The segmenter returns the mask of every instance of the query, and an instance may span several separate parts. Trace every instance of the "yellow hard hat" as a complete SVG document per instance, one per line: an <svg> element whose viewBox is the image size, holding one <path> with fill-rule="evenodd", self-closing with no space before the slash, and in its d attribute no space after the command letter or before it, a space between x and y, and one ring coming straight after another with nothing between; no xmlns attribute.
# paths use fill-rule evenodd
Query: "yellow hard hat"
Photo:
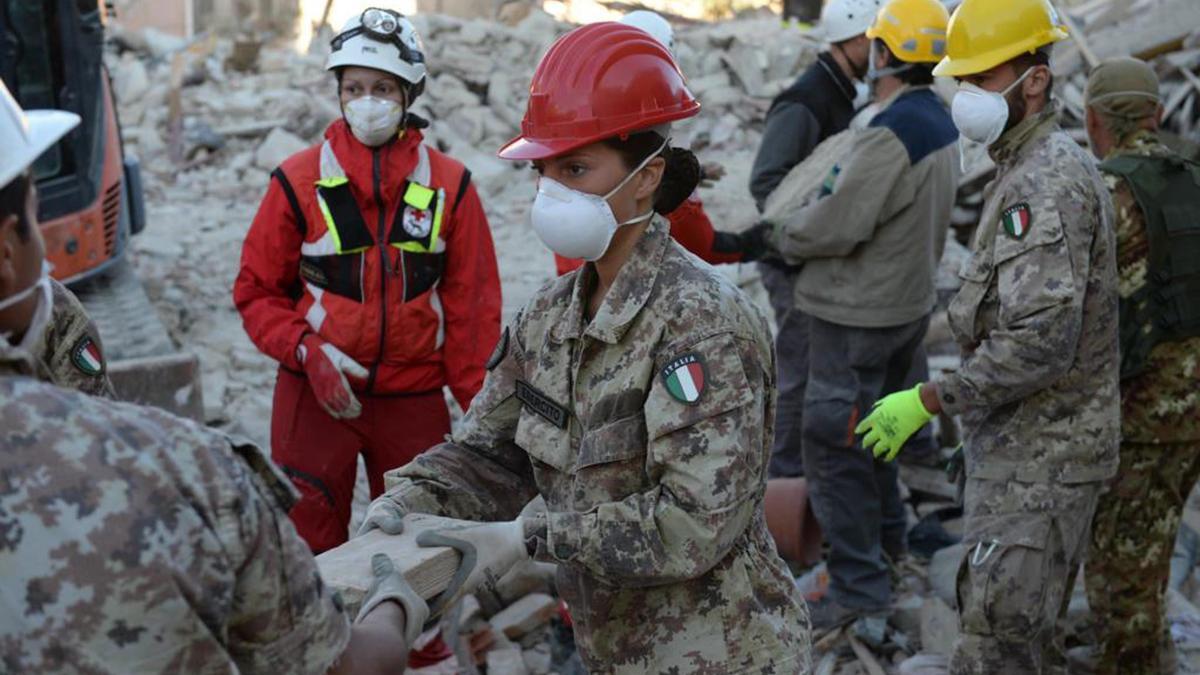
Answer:
<svg viewBox="0 0 1200 675"><path fill-rule="evenodd" d="M947 54L933 71L935 76L958 77L981 73L1007 62L1024 53L1033 53L1039 48L1067 38L1066 27L1061 23L1057 12L1048 0L964 0L949 20Z"/></svg>
<svg viewBox="0 0 1200 675"><path fill-rule="evenodd" d="M949 14L942 3L937 0L890 0L878 12L873 24L865 33L868 38L881 39L899 60L909 63L938 63L946 54L946 36Z"/></svg>

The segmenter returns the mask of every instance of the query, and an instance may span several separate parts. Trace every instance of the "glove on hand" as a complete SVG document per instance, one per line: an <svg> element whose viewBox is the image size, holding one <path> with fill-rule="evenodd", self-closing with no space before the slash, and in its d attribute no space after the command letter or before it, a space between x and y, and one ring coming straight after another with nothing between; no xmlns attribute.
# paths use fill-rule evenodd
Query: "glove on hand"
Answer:
<svg viewBox="0 0 1200 675"><path fill-rule="evenodd" d="M744 261L754 261L761 260L771 252L772 248L769 242L769 238L773 232L773 225L764 221L754 225L740 234L742 252Z"/></svg>
<svg viewBox="0 0 1200 675"><path fill-rule="evenodd" d="M430 615L429 607L424 600L408 583L404 577L395 567L391 559L385 553L376 553L372 558L372 569L374 577L355 622L362 622L365 617L382 602L391 601L398 602L405 610L405 633L406 647L411 650L421 634Z"/></svg>
<svg viewBox="0 0 1200 675"><path fill-rule="evenodd" d="M919 393L921 384L911 389L891 394L876 402L871 412L855 429L856 434L866 434L863 440L863 448L872 450L876 458L882 457L886 461L894 460L902 447L909 438L928 423L934 416L922 404Z"/></svg>
<svg viewBox="0 0 1200 675"><path fill-rule="evenodd" d="M497 582L515 565L530 558L525 542L523 521L519 518L509 522L481 523L462 521L462 527L424 531L417 536L417 544L423 547L450 547L456 549L462 556L461 564L446 590L432 602L431 613L436 616L459 600L464 594L472 592L494 595Z"/></svg>
<svg viewBox="0 0 1200 675"><path fill-rule="evenodd" d="M330 416L336 419L355 419L361 414L361 405L353 393L345 375L365 380L370 376L368 370L328 343L315 334L310 333L303 338L299 352L300 360L303 364L310 385L318 401Z"/></svg>
<svg viewBox="0 0 1200 675"><path fill-rule="evenodd" d="M361 536L374 529L378 529L386 534L395 536L403 533L405 510L388 496L384 495L371 502L356 536Z"/></svg>

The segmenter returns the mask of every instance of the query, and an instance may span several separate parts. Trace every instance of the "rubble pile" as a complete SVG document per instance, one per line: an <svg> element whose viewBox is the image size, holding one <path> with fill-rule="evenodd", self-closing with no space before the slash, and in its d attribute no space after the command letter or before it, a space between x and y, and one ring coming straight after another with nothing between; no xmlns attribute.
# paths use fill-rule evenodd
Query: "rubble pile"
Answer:
<svg viewBox="0 0 1200 675"><path fill-rule="evenodd" d="M323 70L327 40L317 42L312 54L299 54L287 47L207 37L188 42L151 30L134 33L115 29L110 65L127 150L141 159L145 172L150 227L134 241L135 261L176 340L198 351L202 361L208 422L225 425L266 443L274 367L247 341L229 297L244 236L274 168L287 156L319 140L326 127L340 115L333 78ZM493 152L518 133L531 75L546 47L572 27L532 8L495 22L425 14L413 17L426 49L431 78L412 111L431 121L426 140L468 165L491 221L499 255L507 315L511 315L553 272L551 255L535 242L527 221L534 185L527 165L500 161ZM739 228L753 221L753 203L745 187L769 102L816 56L818 41L773 19L753 19L682 28L677 38L678 59L704 109L699 117L676 126L674 141L726 166L729 176L709 190L709 210L718 227Z"/></svg>

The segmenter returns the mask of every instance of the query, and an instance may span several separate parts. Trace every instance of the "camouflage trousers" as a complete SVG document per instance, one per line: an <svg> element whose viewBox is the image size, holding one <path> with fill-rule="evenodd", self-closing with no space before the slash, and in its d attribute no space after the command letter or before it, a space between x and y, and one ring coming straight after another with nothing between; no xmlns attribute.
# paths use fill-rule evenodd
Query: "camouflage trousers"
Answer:
<svg viewBox="0 0 1200 675"><path fill-rule="evenodd" d="M1065 669L1062 646L1055 633L1056 621L1065 614L1079 562L1087 547L1092 519L1101 489L1101 483L1070 485L988 480L968 477L964 495L964 557L959 566L956 586L961 629L949 667L953 675L1032 675Z"/></svg>
<svg viewBox="0 0 1200 675"><path fill-rule="evenodd" d="M1185 502L1200 473L1200 442L1168 444L1122 443L1120 469L1106 493L1102 496L1094 519L1091 547L1086 568L1086 580L1089 602L1097 623L1098 638L1103 647L1097 674L1158 675L1170 661L1173 646L1165 627L1165 595L1172 553Z"/></svg>

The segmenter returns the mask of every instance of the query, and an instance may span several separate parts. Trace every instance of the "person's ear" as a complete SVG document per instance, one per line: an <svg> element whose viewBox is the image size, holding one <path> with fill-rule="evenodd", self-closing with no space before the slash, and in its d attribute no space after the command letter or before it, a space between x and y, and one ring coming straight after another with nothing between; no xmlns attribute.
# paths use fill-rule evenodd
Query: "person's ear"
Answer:
<svg viewBox="0 0 1200 675"><path fill-rule="evenodd" d="M663 157L659 156L649 162L642 170L636 179L636 184L635 199L639 200L647 198L653 197L662 181L666 166L666 161Z"/></svg>
<svg viewBox="0 0 1200 675"><path fill-rule="evenodd" d="M1022 90L1024 98L1029 99L1040 99L1044 97L1051 80L1051 72L1048 66L1039 65L1033 67L1033 69L1022 85Z"/></svg>
<svg viewBox="0 0 1200 675"><path fill-rule="evenodd" d="M17 290L15 287L17 274L16 261L18 250L16 243L19 237L19 218L15 215L9 215L0 220L0 298L7 297Z"/></svg>

